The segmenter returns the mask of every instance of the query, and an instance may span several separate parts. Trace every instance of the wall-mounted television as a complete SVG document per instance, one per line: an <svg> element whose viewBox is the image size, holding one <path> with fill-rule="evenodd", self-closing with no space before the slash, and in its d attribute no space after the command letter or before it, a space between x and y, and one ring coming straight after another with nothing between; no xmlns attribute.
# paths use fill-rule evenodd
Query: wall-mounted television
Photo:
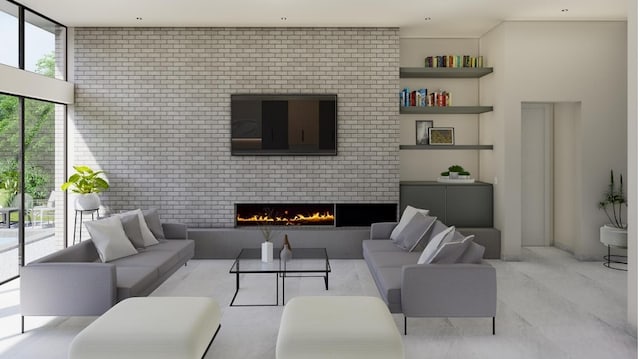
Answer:
<svg viewBox="0 0 640 359"><path fill-rule="evenodd" d="M333 94L307 95L295 95L232 94L231 99L231 155L337 155L337 95Z"/></svg>

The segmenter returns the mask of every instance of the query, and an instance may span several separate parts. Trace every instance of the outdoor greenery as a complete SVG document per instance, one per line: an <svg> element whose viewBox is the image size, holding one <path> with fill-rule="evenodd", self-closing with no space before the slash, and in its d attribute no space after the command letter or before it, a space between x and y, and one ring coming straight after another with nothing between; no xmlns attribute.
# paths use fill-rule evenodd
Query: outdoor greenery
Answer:
<svg viewBox="0 0 640 359"><path fill-rule="evenodd" d="M608 185L607 190L604 194L604 199L599 202L599 208L603 210L607 216L611 224L618 228L626 228L626 226L623 222L622 217L622 212L623 204L626 205L626 201L623 188L623 177L620 173L619 183L619 187L616 189L613 170L610 171L610 181Z"/></svg>
<svg viewBox="0 0 640 359"><path fill-rule="evenodd" d="M54 117L55 104L48 102L26 99L24 108L25 114L24 145L25 157L25 192L37 199L47 198L52 188L53 174L38 165L53 159L51 153L54 146ZM19 192L19 151L20 145L19 102L17 97L4 95L0 95L0 188L10 196L9 201ZM38 60L36 67L36 72L45 76L53 77L54 72L55 60L53 52Z"/></svg>

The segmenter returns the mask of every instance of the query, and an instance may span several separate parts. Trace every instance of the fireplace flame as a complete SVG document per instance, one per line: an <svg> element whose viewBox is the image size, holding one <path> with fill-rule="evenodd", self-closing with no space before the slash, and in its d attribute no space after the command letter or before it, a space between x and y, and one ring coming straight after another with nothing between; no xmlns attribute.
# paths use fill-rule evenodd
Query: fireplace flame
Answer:
<svg viewBox="0 0 640 359"><path fill-rule="evenodd" d="M333 224L335 219L334 215L327 211L324 213L317 212L310 215L298 214L291 216L281 217L281 216L257 215L245 218L238 215L236 219L238 224L247 225L269 224L276 225L289 225L312 224Z"/></svg>

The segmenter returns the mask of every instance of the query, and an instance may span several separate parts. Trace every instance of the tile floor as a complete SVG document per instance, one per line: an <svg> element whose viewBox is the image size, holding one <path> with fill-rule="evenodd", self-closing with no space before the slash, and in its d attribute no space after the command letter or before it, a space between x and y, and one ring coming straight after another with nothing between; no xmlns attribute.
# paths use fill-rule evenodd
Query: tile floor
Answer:
<svg viewBox="0 0 640 359"><path fill-rule="evenodd" d="M482 318L409 319L409 335L403 337L407 359L416 358L637 358L637 338L626 332L626 273L604 268L600 262L578 262L570 254L555 248L532 247L523 249L523 262L490 261L497 269L498 293L497 336L491 336L491 320ZM282 307L228 307L235 287L234 277L228 273L232 260L192 260L187 267L183 267L151 295L160 296L210 296L218 299L223 311L222 328L206 358L274 358L276 338ZM94 317L27 317L27 334L19 335L19 281L0 287L0 358L66 358L68 345L75 335L92 321ZM379 295L363 260L331 260L330 291L325 291L321 278L287 279L287 298L297 295ZM237 303L252 301L274 301L274 279L256 275L243 278ZM402 329L402 315L394 315L398 329Z"/></svg>

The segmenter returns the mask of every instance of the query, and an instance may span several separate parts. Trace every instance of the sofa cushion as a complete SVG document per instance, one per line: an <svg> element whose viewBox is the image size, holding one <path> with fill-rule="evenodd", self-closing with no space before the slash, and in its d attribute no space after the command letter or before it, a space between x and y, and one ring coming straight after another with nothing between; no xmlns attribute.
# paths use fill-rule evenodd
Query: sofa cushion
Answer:
<svg viewBox="0 0 640 359"><path fill-rule="evenodd" d="M130 256L138 253L125 234L122 224L119 218L115 217L108 217L108 218L91 221L85 223L87 229L91 236L102 262L109 262L119 258Z"/></svg>
<svg viewBox="0 0 640 359"><path fill-rule="evenodd" d="M408 224L416 213L420 213L426 216L426 215L430 214L428 210L416 208L408 205L404 210L400 220L396 226L393 230L390 236L391 239L397 239L399 235L407 224Z"/></svg>
<svg viewBox="0 0 640 359"><path fill-rule="evenodd" d="M395 252L373 252L369 254L369 259L370 263L375 267L383 268L384 267L401 267L404 265L415 264L420 256L420 253L410 252L399 251Z"/></svg>
<svg viewBox="0 0 640 359"><path fill-rule="evenodd" d="M363 257L368 258L369 253L380 252L387 252L402 251L390 240L362 240L363 252Z"/></svg>
<svg viewBox="0 0 640 359"><path fill-rule="evenodd" d="M146 296L153 290L152 285L159 278L157 268L150 266L132 266L116 265L117 291L117 298L120 300L131 297L140 296Z"/></svg>
<svg viewBox="0 0 640 359"><path fill-rule="evenodd" d="M138 216L140 224L141 231L144 242L144 247L146 247L158 244L158 242L156 238L148 227L141 209L134 210L117 214L117 216L123 216L130 215L134 214Z"/></svg>
<svg viewBox="0 0 640 359"><path fill-rule="evenodd" d="M377 279L376 281L380 292L383 298L388 305L391 312L394 313L402 312L401 293L402 267L385 267L383 268L378 268L376 275Z"/></svg>
<svg viewBox="0 0 640 359"><path fill-rule="evenodd" d="M139 254L126 258L122 258L112 262L118 266L122 265L136 267L152 267L158 269L158 275L162 276L179 262L181 258L177 254L170 251L150 251L142 249Z"/></svg>
<svg viewBox="0 0 640 359"><path fill-rule="evenodd" d="M429 242L421 254L417 262L419 264L431 263L431 259L432 260L441 244L444 243L449 242L453 237L455 233L455 227L452 226L439 233L434 236Z"/></svg>
<svg viewBox="0 0 640 359"><path fill-rule="evenodd" d="M150 252L161 251L174 253L182 259L186 258L187 259L192 258L194 254L194 247L195 249L194 241L190 240L160 240L158 245L146 248L144 252Z"/></svg>
<svg viewBox="0 0 640 359"><path fill-rule="evenodd" d="M136 248L144 248L144 239L143 239L139 221L137 214L131 213L133 214L119 216L125 232L130 241L134 246Z"/></svg>
<svg viewBox="0 0 640 359"><path fill-rule="evenodd" d="M450 264L457 263L459 259L462 255L467 249L473 241L474 236L471 235L466 237L459 241L453 241L446 243L444 243L439 247L430 263L445 264Z"/></svg>
<svg viewBox="0 0 640 359"><path fill-rule="evenodd" d="M418 244L418 243L426 238L429 230L436 220L436 217L426 216L420 213L416 213L402 230L393 241L398 247L406 251L412 251Z"/></svg>
<svg viewBox="0 0 640 359"><path fill-rule="evenodd" d="M474 242L471 242L469 246L457 261L459 263L469 263L478 264L482 263L483 256L485 251L485 247Z"/></svg>
<svg viewBox="0 0 640 359"><path fill-rule="evenodd" d="M157 239L165 239L165 234L158 214L157 209L151 209L143 211L144 219L149 229L155 237Z"/></svg>

